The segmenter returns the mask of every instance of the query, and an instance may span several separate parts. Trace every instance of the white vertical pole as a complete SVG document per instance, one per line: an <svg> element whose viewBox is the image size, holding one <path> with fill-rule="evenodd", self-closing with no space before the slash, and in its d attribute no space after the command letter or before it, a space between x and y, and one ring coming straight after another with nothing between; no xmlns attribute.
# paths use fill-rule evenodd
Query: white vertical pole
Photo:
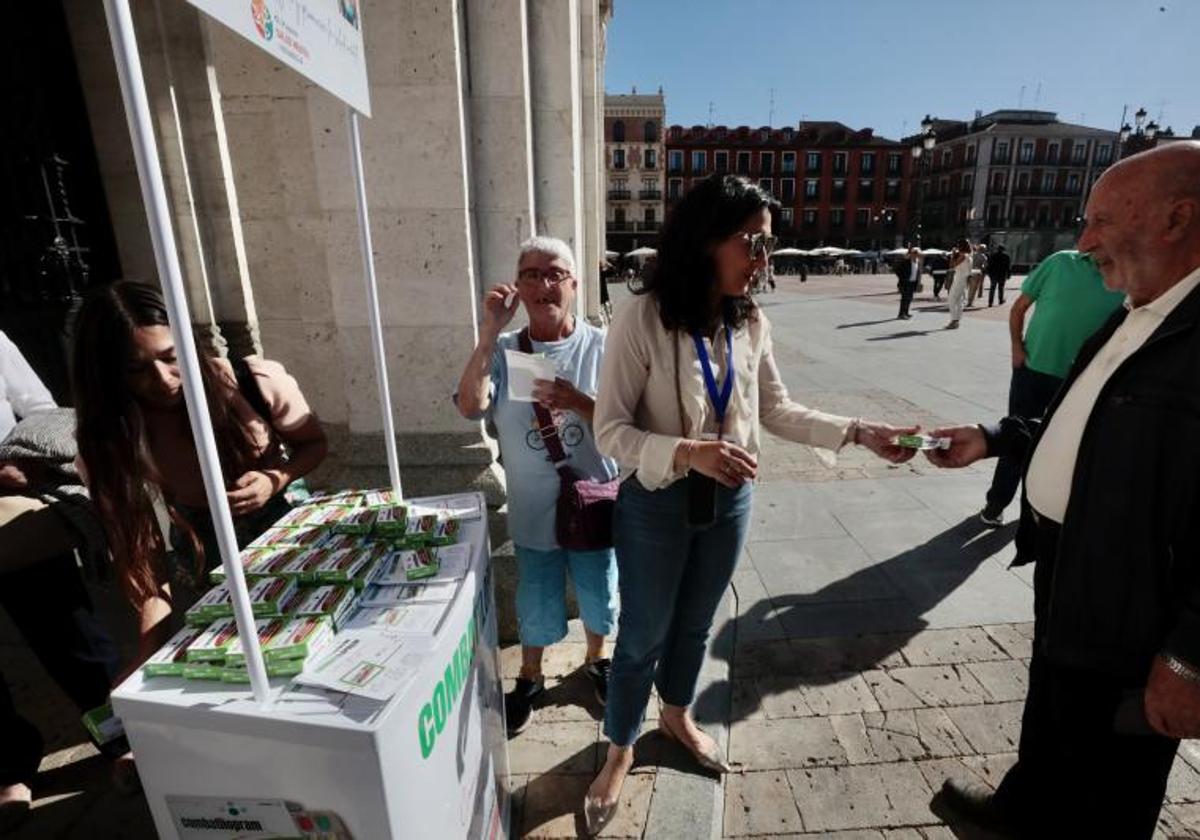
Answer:
<svg viewBox="0 0 1200 840"><path fill-rule="evenodd" d="M362 157L361 138L357 111L347 107L352 162L359 226L361 251L366 288L372 350L374 359L390 479L393 492L399 498L403 498L386 361L370 226Z"/></svg>
<svg viewBox="0 0 1200 840"><path fill-rule="evenodd" d="M131 13L128 0L105 0L104 4L152 240L153 248L176 348L180 360L184 394L211 513L242 644L254 697L261 704L267 704L269 685L242 568L238 558L238 548L200 370L201 361L196 350L157 149Z"/></svg>

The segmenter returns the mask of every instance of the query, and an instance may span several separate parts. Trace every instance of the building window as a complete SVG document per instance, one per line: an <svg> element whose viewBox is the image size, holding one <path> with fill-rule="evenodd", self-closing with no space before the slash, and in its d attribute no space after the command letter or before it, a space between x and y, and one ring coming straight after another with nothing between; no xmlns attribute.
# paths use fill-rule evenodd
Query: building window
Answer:
<svg viewBox="0 0 1200 840"><path fill-rule="evenodd" d="M835 152L833 158L833 173L836 175L844 175L847 171L847 153L843 152Z"/></svg>
<svg viewBox="0 0 1200 840"><path fill-rule="evenodd" d="M939 182L938 189L938 194L941 196L948 196L950 192L949 185L950 182L948 177L942 177Z"/></svg>
<svg viewBox="0 0 1200 840"><path fill-rule="evenodd" d="M836 228L842 228L845 224L845 211L841 208L835 208L830 210L830 226Z"/></svg>
<svg viewBox="0 0 1200 840"><path fill-rule="evenodd" d="M1010 155L1010 147L1009 142L1005 140L996 143L993 155L993 163L997 163L1004 164L1009 163Z"/></svg>
<svg viewBox="0 0 1200 840"><path fill-rule="evenodd" d="M860 158L860 174L866 176L873 175L875 171L875 152L863 152Z"/></svg>
<svg viewBox="0 0 1200 840"><path fill-rule="evenodd" d="M1060 145L1058 142L1052 142L1048 144L1046 159L1046 163L1051 164L1055 164L1058 162Z"/></svg>
<svg viewBox="0 0 1200 840"><path fill-rule="evenodd" d="M702 150L694 150L691 154L691 170L693 175L704 175L706 168L707 153Z"/></svg>
<svg viewBox="0 0 1200 840"><path fill-rule="evenodd" d="M974 183L974 173L967 173L963 175L961 192L965 195L970 195L973 193Z"/></svg>
<svg viewBox="0 0 1200 840"><path fill-rule="evenodd" d="M774 154L773 152L760 152L760 174L766 176L773 175Z"/></svg>
<svg viewBox="0 0 1200 840"><path fill-rule="evenodd" d="M781 167L782 165L782 174L787 175L791 175L795 173L796 167L796 153L786 151L782 153Z"/></svg>
<svg viewBox="0 0 1200 840"><path fill-rule="evenodd" d="M1028 193L1030 182L1030 174L1027 172L1022 172L1017 175L1016 189L1018 193L1023 194Z"/></svg>
<svg viewBox="0 0 1200 840"><path fill-rule="evenodd" d="M644 168L650 170L657 169L657 149L648 148L644 150Z"/></svg>
<svg viewBox="0 0 1200 840"><path fill-rule="evenodd" d="M626 168L625 149L613 149L613 169L622 170Z"/></svg>
<svg viewBox="0 0 1200 840"><path fill-rule="evenodd" d="M1079 142L1074 145L1072 153L1072 162L1075 164L1082 164L1086 162L1087 154L1087 146L1086 142Z"/></svg>
<svg viewBox="0 0 1200 840"><path fill-rule="evenodd" d="M671 178L668 182L668 199L675 200L680 198L682 194L682 179L676 178Z"/></svg>
<svg viewBox="0 0 1200 840"><path fill-rule="evenodd" d="M773 179L769 178L763 178L758 181L759 187L770 195L773 195Z"/></svg>
<svg viewBox="0 0 1200 840"><path fill-rule="evenodd" d="M644 135L644 142L653 143L658 141L658 125L653 121L646 121L644 124L643 137Z"/></svg>
<svg viewBox="0 0 1200 840"><path fill-rule="evenodd" d="M1080 175L1077 173L1069 173L1067 180L1067 192L1074 195L1079 193L1081 184Z"/></svg>
<svg viewBox="0 0 1200 840"><path fill-rule="evenodd" d="M992 190L995 192L1005 192L1007 185L1007 174L1004 172L994 172L992 178Z"/></svg>
<svg viewBox="0 0 1200 840"><path fill-rule="evenodd" d="M858 200L861 202L874 202L875 185L873 180L867 179L861 179L858 183Z"/></svg>
<svg viewBox="0 0 1200 840"><path fill-rule="evenodd" d="M902 155L898 153L889 153L888 156L887 171L889 175L901 175Z"/></svg>
<svg viewBox="0 0 1200 840"><path fill-rule="evenodd" d="M808 152L806 156L806 171L810 173L820 173L822 167L821 152Z"/></svg>
<svg viewBox="0 0 1200 840"><path fill-rule="evenodd" d="M780 197L782 202L789 204L793 203L795 199L795 178L782 178L780 184L781 195Z"/></svg>
<svg viewBox="0 0 1200 840"><path fill-rule="evenodd" d="M990 226L995 226L999 224L1000 220L1000 214L1001 204L992 204L988 206L987 215L987 224Z"/></svg>
<svg viewBox="0 0 1200 840"><path fill-rule="evenodd" d="M742 175L750 175L750 169L751 153L748 151L739 151L736 158L737 174Z"/></svg>
<svg viewBox="0 0 1200 840"><path fill-rule="evenodd" d="M846 188L846 180L838 179L833 180L832 193L832 200L841 200L845 198Z"/></svg>
<svg viewBox="0 0 1200 840"><path fill-rule="evenodd" d="M621 120L616 120L612 125L612 142L625 142L625 123Z"/></svg>
<svg viewBox="0 0 1200 840"><path fill-rule="evenodd" d="M818 221L817 209L807 209L803 211L803 224L805 228L813 228L817 227Z"/></svg>
<svg viewBox="0 0 1200 840"><path fill-rule="evenodd" d="M857 208L855 222L857 229L864 230L868 228L870 223L870 212L869 208Z"/></svg>
<svg viewBox="0 0 1200 840"><path fill-rule="evenodd" d="M1018 227L1024 226L1025 222L1025 206L1021 204L1017 204L1013 206L1012 212L1013 226Z"/></svg>
<svg viewBox="0 0 1200 840"><path fill-rule="evenodd" d="M614 227L619 230L624 229L626 221L626 212L623 207L619 207L614 210Z"/></svg>
<svg viewBox="0 0 1200 840"><path fill-rule="evenodd" d="M966 155L965 159L968 164L974 163L976 159L977 147L974 143L966 147Z"/></svg>
<svg viewBox="0 0 1200 840"><path fill-rule="evenodd" d="M942 168L948 168L951 166L953 154L952 150L948 149L943 151L942 158Z"/></svg>
<svg viewBox="0 0 1200 840"><path fill-rule="evenodd" d="M677 173L682 171L683 167L683 150L670 150L668 153L668 167L670 172Z"/></svg>
<svg viewBox="0 0 1200 840"><path fill-rule="evenodd" d="M1096 163L1099 165L1107 165L1111 160L1111 145L1106 143L1097 146L1096 155Z"/></svg>
<svg viewBox="0 0 1200 840"><path fill-rule="evenodd" d="M644 223L648 226L654 226L657 221L655 208L646 208L644 211Z"/></svg>
<svg viewBox="0 0 1200 840"><path fill-rule="evenodd" d="M716 173L724 173L728 172L729 166L729 155L728 151L716 151L714 154L714 168Z"/></svg>
<svg viewBox="0 0 1200 840"><path fill-rule="evenodd" d="M815 179L810 179L805 181L805 197L809 199L816 199L819 194L819 181Z"/></svg>
<svg viewBox="0 0 1200 840"><path fill-rule="evenodd" d="M792 207L783 207L780 212L781 220L781 226L785 228L792 228L794 225L794 212Z"/></svg>
<svg viewBox="0 0 1200 840"><path fill-rule="evenodd" d="M1023 141L1020 146L1019 163L1024 164L1029 164L1033 162L1034 152L1034 143L1030 141Z"/></svg>
<svg viewBox="0 0 1200 840"><path fill-rule="evenodd" d="M885 194L885 198L890 201L899 200L901 192L901 182L898 180L888 180L886 183Z"/></svg>
<svg viewBox="0 0 1200 840"><path fill-rule="evenodd" d="M1043 173L1042 184L1042 189L1043 193L1048 194L1052 193L1055 189L1056 175L1052 172Z"/></svg>

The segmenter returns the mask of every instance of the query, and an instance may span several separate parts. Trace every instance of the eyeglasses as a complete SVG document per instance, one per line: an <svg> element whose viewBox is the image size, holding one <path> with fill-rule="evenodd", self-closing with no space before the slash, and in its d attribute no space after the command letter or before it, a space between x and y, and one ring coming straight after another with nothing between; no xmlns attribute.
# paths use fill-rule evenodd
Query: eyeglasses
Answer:
<svg viewBox="0 0 1200 840"><path fill-rule="evenodd" d="M518 283L528 286L536 285L543 280L553 287L559 285L572 277L569 271L559 268L551 268L544 270L533 268L527 268L518 271Z"/></svg>
<svg viewBox="0 0 1200 840"><path fill-rule="evenodd" d="M746 242L749 258L754 261L767 257L774 251L777 243L777 237L764 232L753 234L742 232L735 234Z"/></svg>

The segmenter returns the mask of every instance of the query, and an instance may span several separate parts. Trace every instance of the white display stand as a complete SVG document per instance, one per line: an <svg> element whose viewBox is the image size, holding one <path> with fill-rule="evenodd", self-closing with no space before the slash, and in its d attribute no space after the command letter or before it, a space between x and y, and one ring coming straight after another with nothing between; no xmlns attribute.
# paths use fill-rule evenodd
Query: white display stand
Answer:
<svg viewBox="0 0 1200 840"><path fill-rule="evenodd" d="M486 517L464 523L462 540L472 543L472 567L448 609L414 682L385 704L331 692L288 686L289 680L273 680L267 706L256 704L248 687L227 688L216 682L134 675L112 693L112 703L130 738L157 831L164 838L276 836L229 828L181 830L176 818L197 798L233 814L253 813L255 803L286 801L310 811L335 813L354 840L389 838L508 838L509 802L501 781L508 771L497 634ZM456 680L452 666L465 638L474 657L464 679Z"/></svg>

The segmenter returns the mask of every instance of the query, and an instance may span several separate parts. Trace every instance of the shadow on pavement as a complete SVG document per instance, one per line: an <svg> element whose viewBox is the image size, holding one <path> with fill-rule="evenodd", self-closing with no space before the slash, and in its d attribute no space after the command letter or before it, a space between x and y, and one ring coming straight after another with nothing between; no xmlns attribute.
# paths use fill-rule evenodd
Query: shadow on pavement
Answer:
<svg viewBox="0 0 1200 840"><path fill-rule="evenodd" d="M738 673L738 657L761 657L758 667L773 680L759 688L770 697L802 686L830 684L846 672L871 670L900 650L928 624L923 616L961 586L980 565L1013 539L1017 523L990 530L972 515L927 541L892 558L857 571L814 592L763 599L724 624L714 635L713 651L724 658L732 649L731 674ZM785 641L749 640L737 645L738 621L763 622L772 620L801 630L789 632ZM863 600L860 592L871 587L881 573L903 593L903 598L886 600L887 614L883 616L884 601ZM733 706L730 723L743 719L760 709L762 693L756 693ZM721 682L709 686L693 706L698 720L715 722L704 714L708 692L730 691L728 684ZM807 635L803 630L804 622L820 620ZM819 618L805 613L819 607ZM868 629L862 626L864 621L872 622Z"/></svg>
<svg viewBox="0 0 1200 840"><path fill-rule="evenodd" d="M919 337L941 332L941 328L934 330L908 330L881 336L876 336L868 337L865 341L886 341L907 338Z"/></svg>
<svg viewBox="0 0 1200 840"><path fill-rule="evenodd" d="M844 329L861 327L878 325L892 322L898 319L894 317L877 320L856 322L836 325L836 329L840 330Z"/></svg>

